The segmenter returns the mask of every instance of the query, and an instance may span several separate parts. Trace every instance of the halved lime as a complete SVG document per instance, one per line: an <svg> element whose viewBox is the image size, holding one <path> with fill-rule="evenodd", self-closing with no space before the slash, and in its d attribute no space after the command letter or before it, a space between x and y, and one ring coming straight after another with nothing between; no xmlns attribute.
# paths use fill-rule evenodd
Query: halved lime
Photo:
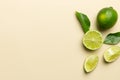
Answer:
<svg viewBox="0 0 120 80"><path fill-rule="evenodd" d="M87 57L84 64L84 68L86 72L90 72L94 70L96 67L98 63L99 59L97 55L91 55Z"/></svg>
<svg viewBox="0 0 120 80"><path fill-rule="evenodd" d="M99 31L93 30L88 31L84 36L83 39L83 44L87 49L91 50L95 50L101 47L103 43L103 40L102 35Z"/></svg>
<svg viewBox="0 0 120 80"><path fill-rule="evenodd" d="M120 47L118 46L113 46L109 48L104 52L104 58L106 62L112 62L116 60L116 58L117 60L120 55Z"/></svg>

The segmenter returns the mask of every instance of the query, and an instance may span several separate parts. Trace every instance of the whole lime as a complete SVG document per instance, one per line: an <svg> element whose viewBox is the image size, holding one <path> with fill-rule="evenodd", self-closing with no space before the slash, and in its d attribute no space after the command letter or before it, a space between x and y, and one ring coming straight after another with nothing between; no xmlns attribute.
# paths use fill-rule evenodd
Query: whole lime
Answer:
<svg viewBox="0 0 120 80"><path fill-rule="evenodd" d="M107 7L102 9L98 12L97 19L98 27L103 30L109 29L110 28L114 26L117 21L118 17L117 11L111 7Z"/></svg>

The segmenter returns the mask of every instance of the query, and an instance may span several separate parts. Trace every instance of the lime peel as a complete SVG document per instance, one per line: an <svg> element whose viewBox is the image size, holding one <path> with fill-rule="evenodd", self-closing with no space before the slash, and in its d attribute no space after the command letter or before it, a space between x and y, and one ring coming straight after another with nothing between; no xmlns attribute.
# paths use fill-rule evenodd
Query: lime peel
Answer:
<svg viewBox="0 0 120 80"><path fill-rule="evenodd" d="M118 19L118 14L116 10L111 7L104 7L106 8L102 8L98 13L97 18L98 27L102 30L105 30L113 27L116 23Z"/></svg>

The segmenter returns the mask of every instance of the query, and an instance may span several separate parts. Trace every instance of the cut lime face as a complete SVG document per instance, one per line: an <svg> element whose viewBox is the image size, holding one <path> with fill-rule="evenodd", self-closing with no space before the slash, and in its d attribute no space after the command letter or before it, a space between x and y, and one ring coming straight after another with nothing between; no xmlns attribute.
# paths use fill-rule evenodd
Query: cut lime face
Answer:
<svg viewBox="0 0 120 80"><path fill-rule="evenodd" d="M95 30L91 30L89 31L84 35L83 40L83 44L87 49L91 50L95 50L101 47L103 43L103 41L102 34L99 32Z"/></svg>
<svg viewBox="0 0 120 80"><path fill-rule="evenodd" d="M104 58L106 62L112 62L118 59L120 55L120 47L118 46L113 46L109 48L104 52Z"/></svg>
<svg viewBox="0 0 120 80"><path fill-rule="evenodd" d="M96 67L98 63L99 59L97 55L91 55L87 57L84 64L84 68L86 72L90 72L94 70Z"/></svg>

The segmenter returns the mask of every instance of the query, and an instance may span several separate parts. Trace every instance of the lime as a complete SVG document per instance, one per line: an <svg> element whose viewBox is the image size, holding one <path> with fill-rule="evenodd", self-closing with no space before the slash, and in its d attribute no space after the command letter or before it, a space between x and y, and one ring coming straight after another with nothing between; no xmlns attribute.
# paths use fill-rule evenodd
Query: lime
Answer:
<svg viewBox="0 0 120 80"><path fill-rule="evenodd" d="M116 22L118 18L118 15L116 10L111 7L107 7L102 9L98 12L97 18L97 22L100 29L105 30L110 28L113 27L113 26Z"/></svg>
<svg viewBox="0 0 120 80"><path fill-rule="evenodd" d="M118 46L113 46L109 48L104 52L104 58L106 62L112 62L116 60L116 58L117 60L120 55L120 47Z"/></svg>
<svg viewBox="0 0 120 80"><path fill-rule="evenodd" d="M87 57L84 64L84 69L86 72L90 72L94 70L96 67L98 63L99 59L97 55L91 55Z"/></svg>
<svg viewBox="0 0 120 80"><path fill-rule="evenodd" d="M87 49L91 50L95 50L101 47L103 43L103 41L102 34L99 32L95 30L91 30L89 31L84 35L83 40L83 44Z"/></svg>

